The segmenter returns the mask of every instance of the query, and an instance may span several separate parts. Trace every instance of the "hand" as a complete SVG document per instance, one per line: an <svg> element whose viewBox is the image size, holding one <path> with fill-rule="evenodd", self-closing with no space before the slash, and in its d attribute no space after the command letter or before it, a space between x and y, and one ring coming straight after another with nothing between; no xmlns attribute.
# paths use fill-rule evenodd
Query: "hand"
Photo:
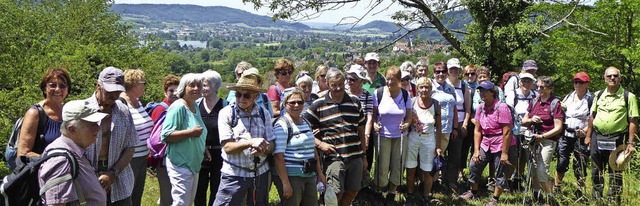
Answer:
<svg viewBox="0 0 640 206"><path fill-rule="evenodd" d="M450 140L456 140L459 135L459 131L457 129L453 129L451 135Z"/></svg>
<svg viewBox="0 0 640 206"><path fill-rule="evenodd" d="M400 124L399 128L401 132L403 132L407 131L410 125L409 123L404 123Z"/></svg>
<svg viewBox="0 0 640 206"><path fill-rule="evenodd" d="M203 132L203 128L200 126L196 126L192 128L191 129L191 135L189 136L194 137L200 137L200 136L202 133Z"/></svg>
<svg viewBox="0 0 640 206"><path fill-rule="evenodd" d="M541 123L542 121L542 120L539 116L535 115L537 116L533 116L531 119L532 122L537 123Z"/></svg>
<svg viewBox="0 0 640 206"><path fill-rule="evenodd" d="M322 173L318 173L317 176L320 182L321 182L325 185L325 189L327 186L327 181L326 176Z"/></svg>
<svg viewBox="0 0 640 206"><path fill-rule="evenodd" d="M636 150L634 145L630 144L627 144L626 151L625 149L625 154L627 154L631 155L635 154Z"/></svg>
<svg viewBox="0 0 640 206"><path fill-rule="evenodd" d="M509 162L508 158L508 154L503 152L501 155L500 162L502 165L507 166L511 166L513 165Z"/></svg>
<svg viewBox="0 0 640 206"><path fill-rule="evenodd" d="M581 129L579 130L575 130L575 133L577 137L585 137L586 135L586 131Z"/></svg>
<svg viewBox="0 0 640 206"><path fill-rule="evenodd" d="M378 123L374 123L373 128L374 126L374 130L378 133L379 133L382 127L382 125Z"/></svg>
<svg viewBox="0 0 640 206"><path fill-rule="evenodd" d="M212 157L209 152L208 149L205 148L204 153L204 161L206 162L210 162L212 159Z"/></svg>
<svg viewBox="0 0 640 206"><path fill-rule="evenodd" d="M250 138L252 139L248 139L250 146L250 148L257 150L257 152L266 152L264 151L268 150L269 144L264 138Z"/></svg>
<svg viewBox="0 0 640 206"><path fill-rule="evenodd" d="M332 154L337 153L335 149L335 146L324 142L321 142L318 146L318 148L324 152L326 154Z"/></svg>
<svg viewBox="0 0 640 206"><path fill-rule="evenodd" d="M584 141L584 145L585 144L587 148L590 148L590 140L591 142L590 137L586 137Z"/></svg>
<svg viewBox="0 0 640 206"><path fill-rule="evenodd" d="M435 150L436 156L442 156L442 149L438 148Z"/></svg>
<svg viewBox="0 0 640 206"><path fill-rule="evenodd" d="M460 130L460 137L464 138L467 137L467 125L463 125Z"/></svg>
<svg viewBox="0 0 640 206"><path fill-rule="evenodd" d="M283 183L283 197L284 199L288 199L292 197L293 190L290 183L286 183L288 184Z"/></svg>
<svg viewBox="0 0 640 206"><path fill-rule="evenodd" d="M363 156L362 160L363 164L363 171L367 171L368 163L367 158L366 160L366 156ZM404 168L404 165L403 166Z"/></svg>
<svg viewBox="0 0 640 206"><path fill-rule="evenodd" d="M109 171L100 171L98 175L98 179L101 185L106 192L109 192L112 184L115 179L115 175L113 172Z"/></svg>
<svg viewBox="0 0 640 206"><path fill-rule="evenodd" d="M480 158L480 152L478 151L474 151L472 158L472 160L476 162L477 163L479 163L481 159Z"/></svg>

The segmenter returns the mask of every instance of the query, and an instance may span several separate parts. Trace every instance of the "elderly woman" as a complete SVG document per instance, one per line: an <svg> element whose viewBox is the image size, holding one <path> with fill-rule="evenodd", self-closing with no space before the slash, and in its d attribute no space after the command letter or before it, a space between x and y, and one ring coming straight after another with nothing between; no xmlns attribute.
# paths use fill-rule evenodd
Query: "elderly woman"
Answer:
<svg viewBox="0 0 640 206"><path fill-rule="evenodd" d="M130 163L133 170L135 180L133 190L131 197L133 205L141 205L141 199L143 194L146 177L147 158L149 153L149 150L146 143L153 127L153 122L149 114L145 110L145 108L140 101L139 98L143 96L145 92L146 84L145 76L142 70L137 69L135 70L128 70L124 72L125 82L124 80L125 92L120 94L120 100L127 105L132 116L133 121L139 140L135 148L135 152Z"/></svg>
<svg viewBox="0 0 640 206"><path fill-rule="evenodd" d="M202 163L202 167L199 174L197 190L194 203L196 206L201 205L212 205L215 200L215 193L218 189L220 182L220 170L222 167L221 149L218 130L218 118L220 110L227 105L226 101L218 97L218 92L222 82L220 74L216 71L208 70L201 74L203 78L202 96L203 97L197 100L198 109L201 115L202 120L204 123L208 132L206 137L205 144L206 149L211 156L210 160L205 159ZM209 198L208 204L207 203L207 190L212 191L208 194Z"/></svg>
<svg viewBox="0 0 640 206"><path fill-rule="evenodd" d="M301 114L304 114L312 103L317 99L319 98L317 94L313 93L312 94L313 80L309 75L301 75L296 81L296 88L302 92L303 94L304 106L303 110Z"/></svg>
<svg viewBox="0 0 640 206"><path fill-rule="evenodd" d="M431 173L434 166L434 157L443 155L441 147L440 149L442 128L440 113L440 104L435 99L431 98L433 87L430 80L426 77L422 77L417 80L417 84L419 95L412 104L412 129L409 134L407 155L405 167L407 168L407 190L409 194L413 194L415 190L415 176L417 166L423 171L422 176L424 181L423 188L423 203L428 204L432 198L431 190L433 182ZM417 199L417 194L412 196Z"/></svg>
<svg viewBox="0 0 640 206"><path fill-rule="evenodd" d="M400 70L406 72L408 72L411 77L417 76L416 75L416 68L415 63L414 65L411 61L407 61L403 63L402 63L400 67ZM410 82L415 84L416 81L417 80L412 78Z"/></svg>
<svg viewBox="0 0 640 206"><path fill-rule="evenodd" d="M312 93L318 94L323 91L327 91L329 88L327 84L326 76L327 70L328 72L329 67L325 65L319 65L316 69L315 75L315 80L313 84Z"/></svg>
<svg viewBox="0 0 640 206"><path fill-rule="evenodd" d="M478 84L485 81L490 81L491 72L490 71L487 67L482 66L476 70ZM473 96L472 107L473 111L476 111L479 105L483 103L484 103L480 96L481 95L475 95ZM499 100L503 102L506 102L505 97L503 90L499 87L495 87L497 88L499 94L498 95ZM478 94L480 92L479 91L476 87L474 94Z"/></svg>
<svg viewBox="0 0 640 206"><path fill-rule="evenodd" d="M195 100L201 97L202 89L202 78L200 74L188 73L182 77L176 91L177 96L181 99L176 100L168 109L166 115L163 125L161 135L162 141L167 143L165 163L171 185L171 196L173 200L172 206L183 205L189 205L193 204L197 187L199 174L202 164L203 159L207 156L207 162L210 158L208 152L205 148L205 140L208 133Z"/></svg>
<svg viewBox="0 0 640 206"><path fill-rule="evenodd" d="M459 170L467 163L462 161L462 156L467 153L463 153L463 144L465 139L469 139L471 138L466 138L471 115L471 97L470 92L466 83L460 79L461 67L457 58L452 58L447 61L448 77L446 82L454 88L454 93L456 101L456 105L458 118L459 138L452 138L449 143L448 152L451 157L447 165L447 171L456 171L458 173L450 172L445 176L451 184L463 179Z"/></svg>
<svg viewBox="0 0 640 206"><path fill-rule="evenodd" d="M267 96L268 96L272 106L273 112L274 112L273 117L279 117L281 114L281 109L280 104L284 95L285 88L286 89L294 86L290 83L292 75L295 69L293 64L290 60L284 59L278 59L274 66L274 74L278 80L274 84L270 86L267 92Z"/></svg>
<svg viewBox="0 0 640 206"><path fill-rule="evenodd" d="M267 205L270 169L269 164L266 164L266 156L273 151L275 138L272 131L271 116L265 115L268 111L256 105L255 101L260 92L264 92L259 83L263 78L257 74L246 74L241 77L236 85L227 88L236 91L236 103L224 108L219 112L218 123L219 136L222 152L223 165L221 171L220 181L214 205L241 205L244 197L246 196L253 201L253 205Z"/></svg>
<svg viewBox="0 0 640 206"><path fill-rule="evenodd" d="M540 188L546 193L546 197L548 201L553 201L552 181L549 168L555 152L558 139L563 131L563 125L564 113L561 106L560 100L555 97L552 92L554 85L550 77L546 76L540 76L537 80L536 84L540 96L532 100L522 121L522 125L531 128L529 131L533 133L525 136L533 136L535 140L534 149L532 169L532 180L534 188L534 197L541 197Z"/></svg>
<svg viewBox="0 0 640 206"><path fill-rule="evenodd" d="M417 91L416 90L416 86L413 82L413 78L414 79L410 73L405 71L401 71L401 87L406 90L409 91L412 96L416 96Z"/></svg>
<svg viewBox="0 0 640 206"><path fill-rule="evenodd" d="M316 179L326 185L326 179L322 171L319 157L315 148L315 139L309 123L300 116L304 106L303 93L296 89L286 95L284 99L286 113L280 118L276 122L273 129L276 140L275 153L274 151L275 166L279 178L274 178L274 182L279 193L282 205L289 206L296 206L301 205L310 206L317 205L317 194Z"/></svg>
<svg viewBox="0 0 640 206"><path fill-rule="evenodd" d="M401 72L398 67L392 66L386 70L386 86L376 89L375 94L373 99L374 115L378 117L378 122L375 126L376 131L379 132L378 144L379 150L378 160L376 166L377 170L377 174L374 181L379 188L385 188L390 180L391 184L388 188L387 201L394 202L397 186L401 183L403 156L402 152L406 150L406 142L402 140L407 134L408 129L412 120L412 113L410 112L412 108L411 99L409 92L401 88L400 79Z"/></svg>
<svg viewBox="0 0 640 206"><path fill-rule="evenodd" d="M61 135L60 131L62 120L62 109L64 101L68 95L71 82L69 75L66 69L62 68L51 68L46 71L40 82L40 86L44 99L34 105L25 113L17 147L17 156L37 157L44 151L45 147L56 139ZM9 165L14 165L16 162L10 162Z"/></svg>

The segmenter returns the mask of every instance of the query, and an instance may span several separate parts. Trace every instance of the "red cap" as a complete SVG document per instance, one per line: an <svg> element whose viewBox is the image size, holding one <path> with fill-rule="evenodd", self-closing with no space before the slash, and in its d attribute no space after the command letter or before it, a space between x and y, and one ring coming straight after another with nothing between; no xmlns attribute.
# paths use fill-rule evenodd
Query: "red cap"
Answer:
<svg viewBox="0 0 640 206"><path fill-rule="evenodd" d="M584 82L590 82L590 78L587 73L583 72L578 72L580 73L576 73L574 77L574 81L577 80Z"/></svg>

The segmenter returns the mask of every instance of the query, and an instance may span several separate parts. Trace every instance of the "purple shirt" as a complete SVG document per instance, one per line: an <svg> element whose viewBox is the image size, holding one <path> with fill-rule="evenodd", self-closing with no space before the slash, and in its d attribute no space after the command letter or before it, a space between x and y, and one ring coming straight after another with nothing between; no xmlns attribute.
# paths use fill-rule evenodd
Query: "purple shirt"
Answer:
<svg viewBox="0 0 640 206"><path fill-rule="evenodd" d="M501 103L497 98L494 102L494 104L489 107L483 103L479 106L483 108L476 110L476 114L475 116L476 120L480 122L480 124L482 135L481 145L480 146L483 151L489 150L490 153L494 153L502 150L503 138L503 131L502 126L505 124L513 124L513 118L509 108L506 103ZM515 139L513 135L511 136L510 146L514 146L516 143Z"/></svg>
<svg viewBox="0 0 640 206"><path fill-rule="evenodd" d="M96 174L85 154L85 149L81 148L66 136L62 135L45 148L45 153L52 148L64 148L69 150L76 156L78 163L78 175L75 180L80 184L86 201L88 205L105 206L107 199L106 194L99 182ZM70 205L77 205L78 200L74 180L69 180L51 188L42 196L42 200L48 205L71 203ZM42 187L48 180L65 175L71 172L70 165L65 157L53 157L40 166L38 177L39 185Z"/></svg>
<svg viewBox="0 0 640 206"><path fill-rule="evenodd" d="M381 136L389 138L398 138L402 135L406 135L406 131L404 134L400 132L400 126L403 122L405 115L407 111L411 112L412 108L411 102L411 97L410 92L407 96L406 102L403 98L402 91L400 91L397 97L393 98L390 96L388 92L383 92L381 100L377 100L377 95L373 95L373 106L378 108L378 118L382 126L381 131ZM384 91L385 87L380 87Z"/></svg>

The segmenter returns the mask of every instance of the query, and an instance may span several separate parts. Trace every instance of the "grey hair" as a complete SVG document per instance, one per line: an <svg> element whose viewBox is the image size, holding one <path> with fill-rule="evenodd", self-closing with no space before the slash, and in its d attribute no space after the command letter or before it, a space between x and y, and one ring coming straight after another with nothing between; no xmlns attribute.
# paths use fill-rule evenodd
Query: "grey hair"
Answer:
<svg viewBox="0 0 640 206"><path fill-rule="evenodd" d="M305 75L301 77L296 80L296 86L298 86L302 83L304 83L313 84L313 80L309 75Z"/></svg>
<svg viewBox="0 0 640 206"><path fill-rule="evenodd" d="M345 79L344 75L340 70L334 69L329 69L326 74L326 79L328 83L331 80L336 80Z"/></svg>
<svg viewBox="0 0 640 206"><path fill-rule="evenodd" d="M220 87L222 82L221 80L221 76L218 72L210 70L208 70L204 72L203 71L202 76L204 81L207 81L208 85L217 93Z"/></svg>
<svg viewBox="0 0 640 206"><path fill-rule="evenodd" d="M421 60L417 62L415 66L417 66L415 67L423 66L427 67L428 70L428 68L428 62Z"/></svg>
<svg viewBox="0 0 640 206"><path fill-rule="evenodd" d="M240 61L242 62L239 62L236 66L234 70L234 72L239 69L242 69L243 72L248 69L252 67L253 67L252 64L249 63L245 61Z"/></svg>
<svg viewBox="0 0 640 206"><path fill-rule="evenodd" d="M417 70L415 63L414 65L411 61L407 61L403 63L402 63L400 67L400 70L403 71L407 71L408 68L411 67L411 71L415 74L416 72L416 68Z"/></svg>
<svg viewBox="0 0 640 206"><path fill-rule="evenodd" d="M202 77L200 76L201 74L192 73L188 73L188 74L183 75L180 80L180 82L177 88L176 89L176 95L180 98L182 98L186 89L187 85L192 84L190 83L196 82L201 85L202 85Z"/></svg>
<svg viewBox="0 0 640 206"><path fill-rule="evenodd" d="M76 128L78 128L81 126L79 125L80 121L78 120L71 120L69 121L63 121L60 128L60 132L66 136L68 136L68 132L67 127L72 126Z"/></svg>
<svg viewBox="0 0 640 206"><path fill-rule="evenodd" d="M547 87L554 88L554 84L552 79L548 76L541 76L539 77L538 77L537 81L542 82Z"/></svg>

